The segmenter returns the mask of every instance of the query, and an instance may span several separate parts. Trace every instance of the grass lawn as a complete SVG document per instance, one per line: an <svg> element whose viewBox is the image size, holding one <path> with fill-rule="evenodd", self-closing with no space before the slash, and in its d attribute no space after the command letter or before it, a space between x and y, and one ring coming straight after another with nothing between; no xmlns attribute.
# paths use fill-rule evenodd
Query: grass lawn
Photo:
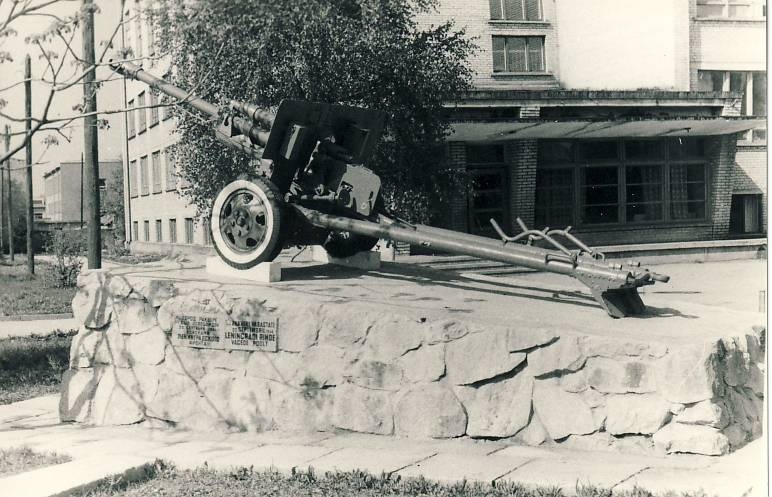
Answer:
<svg viewBox="0 0 772 497"><path fill-rule="evenodd" d="M19 448L0 449L0 478L27 471L43 467L67 462L71 460L68 456L61 455L54 453L44 453L36 452L26 447Z"/></svg>
<svg viewBox="0 0 772 497"><path fill-rule="evenodd" d="M256 472L246 468L230 472L215 471L204 468L195 470L177 470L162 463L157 463L149 480L127 484L119 482L106 482L79 497L140 497L163 496L254 497L262 496L281 497L365 497L388 496L400 497L415 496L447 497L560 497L564 495L560 489L553 487L532 488L510 483L497 484L469 483L444 484L422 479L402 479L397 476L375 476L360 471L329 473L319 476L311 472L299 472L289 475L265 471ZM576 490L577 497L611 497L610 490L579 486ZM638 489L629 492L615 493L614 497L653 497L651 493ZM684 494L699 497L705 494ZM668 494L674 496L683 494Z"/></svg>
<svg viewBox="0 0 772 497"><path fill-rule="evenodd" d="M67 367L72 333L51 335L44 337L21 337L9 338L0 340L0 405L20 401L39 396L58 392L62 373Z"/></svg>
<svg viewBox="0 0 772 497"><path fill-rule="evenodd" d="M41 314L68 313L72 312L71 303L77 288L51 288L46 285L45 273L49 270L49 265L39 262L35 264L36 275L30 277L26 271L26 264L17 261L12 265L6 261L0 262L0 316L10 316L28 314Z"/></svg>

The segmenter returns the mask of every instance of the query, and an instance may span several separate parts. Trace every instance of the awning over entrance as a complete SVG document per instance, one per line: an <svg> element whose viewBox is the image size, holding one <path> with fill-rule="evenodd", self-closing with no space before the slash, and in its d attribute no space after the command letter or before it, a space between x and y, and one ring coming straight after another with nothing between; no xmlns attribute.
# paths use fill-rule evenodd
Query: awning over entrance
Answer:
<svg viewBox="0 0 772 497"><path fill-rule="evenodd" d="M452 133L447 141L484 142L529 139L584 139L622 137L676 137L732 134L760 127L765 124L765 120L756 118L728 117L698 118L600 121L596 120L557 120L532 119L510 122L472 122L451 124Z"/></svg>

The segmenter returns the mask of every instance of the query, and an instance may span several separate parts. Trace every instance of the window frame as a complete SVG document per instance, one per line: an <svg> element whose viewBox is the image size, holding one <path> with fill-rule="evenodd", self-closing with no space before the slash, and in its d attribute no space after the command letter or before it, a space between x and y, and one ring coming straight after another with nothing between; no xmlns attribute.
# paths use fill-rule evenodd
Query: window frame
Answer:
<svg viewBox="0 0 772 497"><path fill-rule="evenodd" d="M150 195L150 188L149 165L149 161L148 154L144 156L140 157L139 161L140 181L140 196L146 196Z"/></svg>
<svg viewBox="0 0 772 497"><path fill-rule="evenodd" d="M490 20L494 22L509 22L532 23L537 23L544 22L544 15L543 4L541 0L531 0L535 2L538 10L538 19L527 19L527 4L529 0L519 0L523 17L522 19L513 17L511 18L507 17L507 0L489 0L489 8ZM493 8L496 4L501 14L501 17L495 17Z"/></svg>
<svg viewBox="0 0 772 497"><path fill-rule="evenodd" d="M127 109L127 139L133 139L136 135L136 131L134 115L134 111L135 103L134 99L128 100Z"/></svg>
<svg viewBox="0 0 772 497"><path fill-rule="evenodd" d="M177 189L178 177L176 173L176 169L174 161L171 157L172 147L170 146L164 149L164 153L165 179L166 184L165 191L176 191Z"/></svg>
<svg viewBox="0 0 772 497"><path fill-rule="evenodd" d="M540 147L552 141L572 141L572 159L545 164L540 160L537 164L537 178L540 171L551 169L572 170L573 192L573 213L571 225L580 229L613 228L623 229L632 227L649 226L661 227L671 225L679 225L712 222L711 178L710 161L707 153L702 157L671 158L670 147L679 139L641 138L639 139L589 140L540 140ZM617 194L617 221L604 223L585 222L582 186L582 170L587 168L616 166L618 179ZM654 165L661 167L660 201L662 212L660 220L627 221L628 200L627 177L629 167ZM671 195L671 168L680 165L701 165L703 170L704 183L703 200L705 214L702 218L676 219L672 217L671 206L674 202ZM617 160L589 162L580 160L578 144L597 142L599 141L613 141L617 143ZM659 157L628 159L625 144L638 141L659 141L663 150ZM540 206L538 202L539 188L535 189L534 216L541 210L547 213L555 208L549 205ZM542 221L549 225L553 224L551 219L547 218ZM695 138L702 140L706 138Z"/></svg>
<svg viewBox="0 0 772 497"><path fill-rule="evenodd" d="M169 236L169 242L175 244L177 243L177 227L176 218L169 218L168 224Z"/></svg>
<svg viewBox="0 0 772 497"><path fill-rule="evenodd" d="M492 67L494 76L505 75L539 75L548 73L545 45L546 45L546 35L500 35L496 34L491 36L491 53L493 58ZM508 45L518 39L525 40L524 51L525 70L513 70L509 67ZM541 44L540 51L541 60L540 62L541 70L530 70L531 59L530 57L532 40L539 39ZM497 70L496 65L496 58L498 50L494 49L498 38L504 41L503 50L504 70Z"/></svg>
<svg viewBox="0 0 772 497"><path fill-rule="evenodd" d="M137 135L144 133L147 129L147 114L145 106L146 106L146 93L147 92L143 91L138 94L137 99L137 106L136 110L138 114L137 131Z"/></svg>
<svg viewBox="0 0 772 497"><path fill-rule="evenodd" d="M150 158L151 166L151 180L152 178L151 186L152 186L151 190L152 194L159 194L163 191L162 187L161 168L161 152L162 151L158 150L151 153Z"/></svg>
<svg viewBox="0 0 772 497"><path fill-rule="evenodd" d="M137 168L137 159L129 161L129 188L130 198L137 198L139 195L138 181L139 179L136 174Z"/></svg>
<svg viewBox="0 0 772 497"><path fill-rule="evenodd" d="M190 245L195 244L195 224L193 218L184 218L185 238L185 244Z"/></svg>
<svg viewBox="0 0 772 497"><path fill-rule="evenodd" d="M696 5L696 19L719 20L757 20L761 21L766 19L766 2L755 0L697 0ZM732 7L739 6L748 7L749 15L731 15ZM705 8L710 6L715 7L721 7L721 15L709 14L704 14ZM756 13L753 9L757 9Z"/></svg>
<svg viewBox="0 0 772 497"><path fill-rule="evenodd" d="M144 241L146 242L150 242L150 221L148 220L143 220L143 231Z"/></svg>
<svg viewBox="0 0 772 497"><path fill-rule="evenodd" d="M155 220L156 236L156 243L162 243L163 241L163 232L162 221L161 219L157 219Z"/></svg>
<svg viewBox="0 0 772 497"><path fill-rule="evenodd" d="M158 125L160 121L158 105L159 104L158 95L154 91L150 91L148 95L149 99L150 113L150 118L148 124L148 128Z"/></svg>

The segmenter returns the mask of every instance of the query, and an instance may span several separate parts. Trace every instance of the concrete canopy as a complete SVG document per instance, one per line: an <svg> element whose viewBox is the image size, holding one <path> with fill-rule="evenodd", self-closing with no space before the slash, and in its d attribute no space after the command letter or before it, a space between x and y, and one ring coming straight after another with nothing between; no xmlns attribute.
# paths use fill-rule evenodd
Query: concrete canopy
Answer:
<svg viewBox="0 0 772 497"><path fill-rule="evenodd" d="M450 141L477 142L487 142L523 139L582 139L631 137L675 137L720 135L738 133L764 125L764 119L750 118L710 117L712 118L682 118L635 120L582 120L576 119L564 120L528 119L510 122L459 122L451 124L452 134L446 139Z"/></svg>

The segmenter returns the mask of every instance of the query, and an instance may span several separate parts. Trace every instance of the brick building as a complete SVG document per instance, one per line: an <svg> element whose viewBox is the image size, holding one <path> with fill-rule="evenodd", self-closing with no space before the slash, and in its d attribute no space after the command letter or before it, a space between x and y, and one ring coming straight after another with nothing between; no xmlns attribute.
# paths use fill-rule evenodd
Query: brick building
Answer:
<svg viewBox="0 0 772 497"><path fill-rule="evenodd" d="M447 106L454 132L448 139L447 152L451 165L469 173L471 190L451 203L445 224L462 231L490 234L489 218L497 219L507 231L516 231L515 218L540 226L573 225L590 243L603 244L715 239L766 232L766 131L765 5L759 0L472 0L440 0L439 8L420 17L420 24L438 24L452 17L481 48L468 61L475 74L473 91ZM173 120L166 120L163 111L142 108L128 115L126 175L128 236L137 250L195 249L210 244L204 224L195 220L195 210L178 194L186 186L179 183L166 153L174 141ZM153 46L152 33L139 21L127 31L127 42L138 56L148 56ZM128 81L128 106L145 107L156 100L144 84ZM160 75L169 67L156 61L144 67Z"/></svg>

